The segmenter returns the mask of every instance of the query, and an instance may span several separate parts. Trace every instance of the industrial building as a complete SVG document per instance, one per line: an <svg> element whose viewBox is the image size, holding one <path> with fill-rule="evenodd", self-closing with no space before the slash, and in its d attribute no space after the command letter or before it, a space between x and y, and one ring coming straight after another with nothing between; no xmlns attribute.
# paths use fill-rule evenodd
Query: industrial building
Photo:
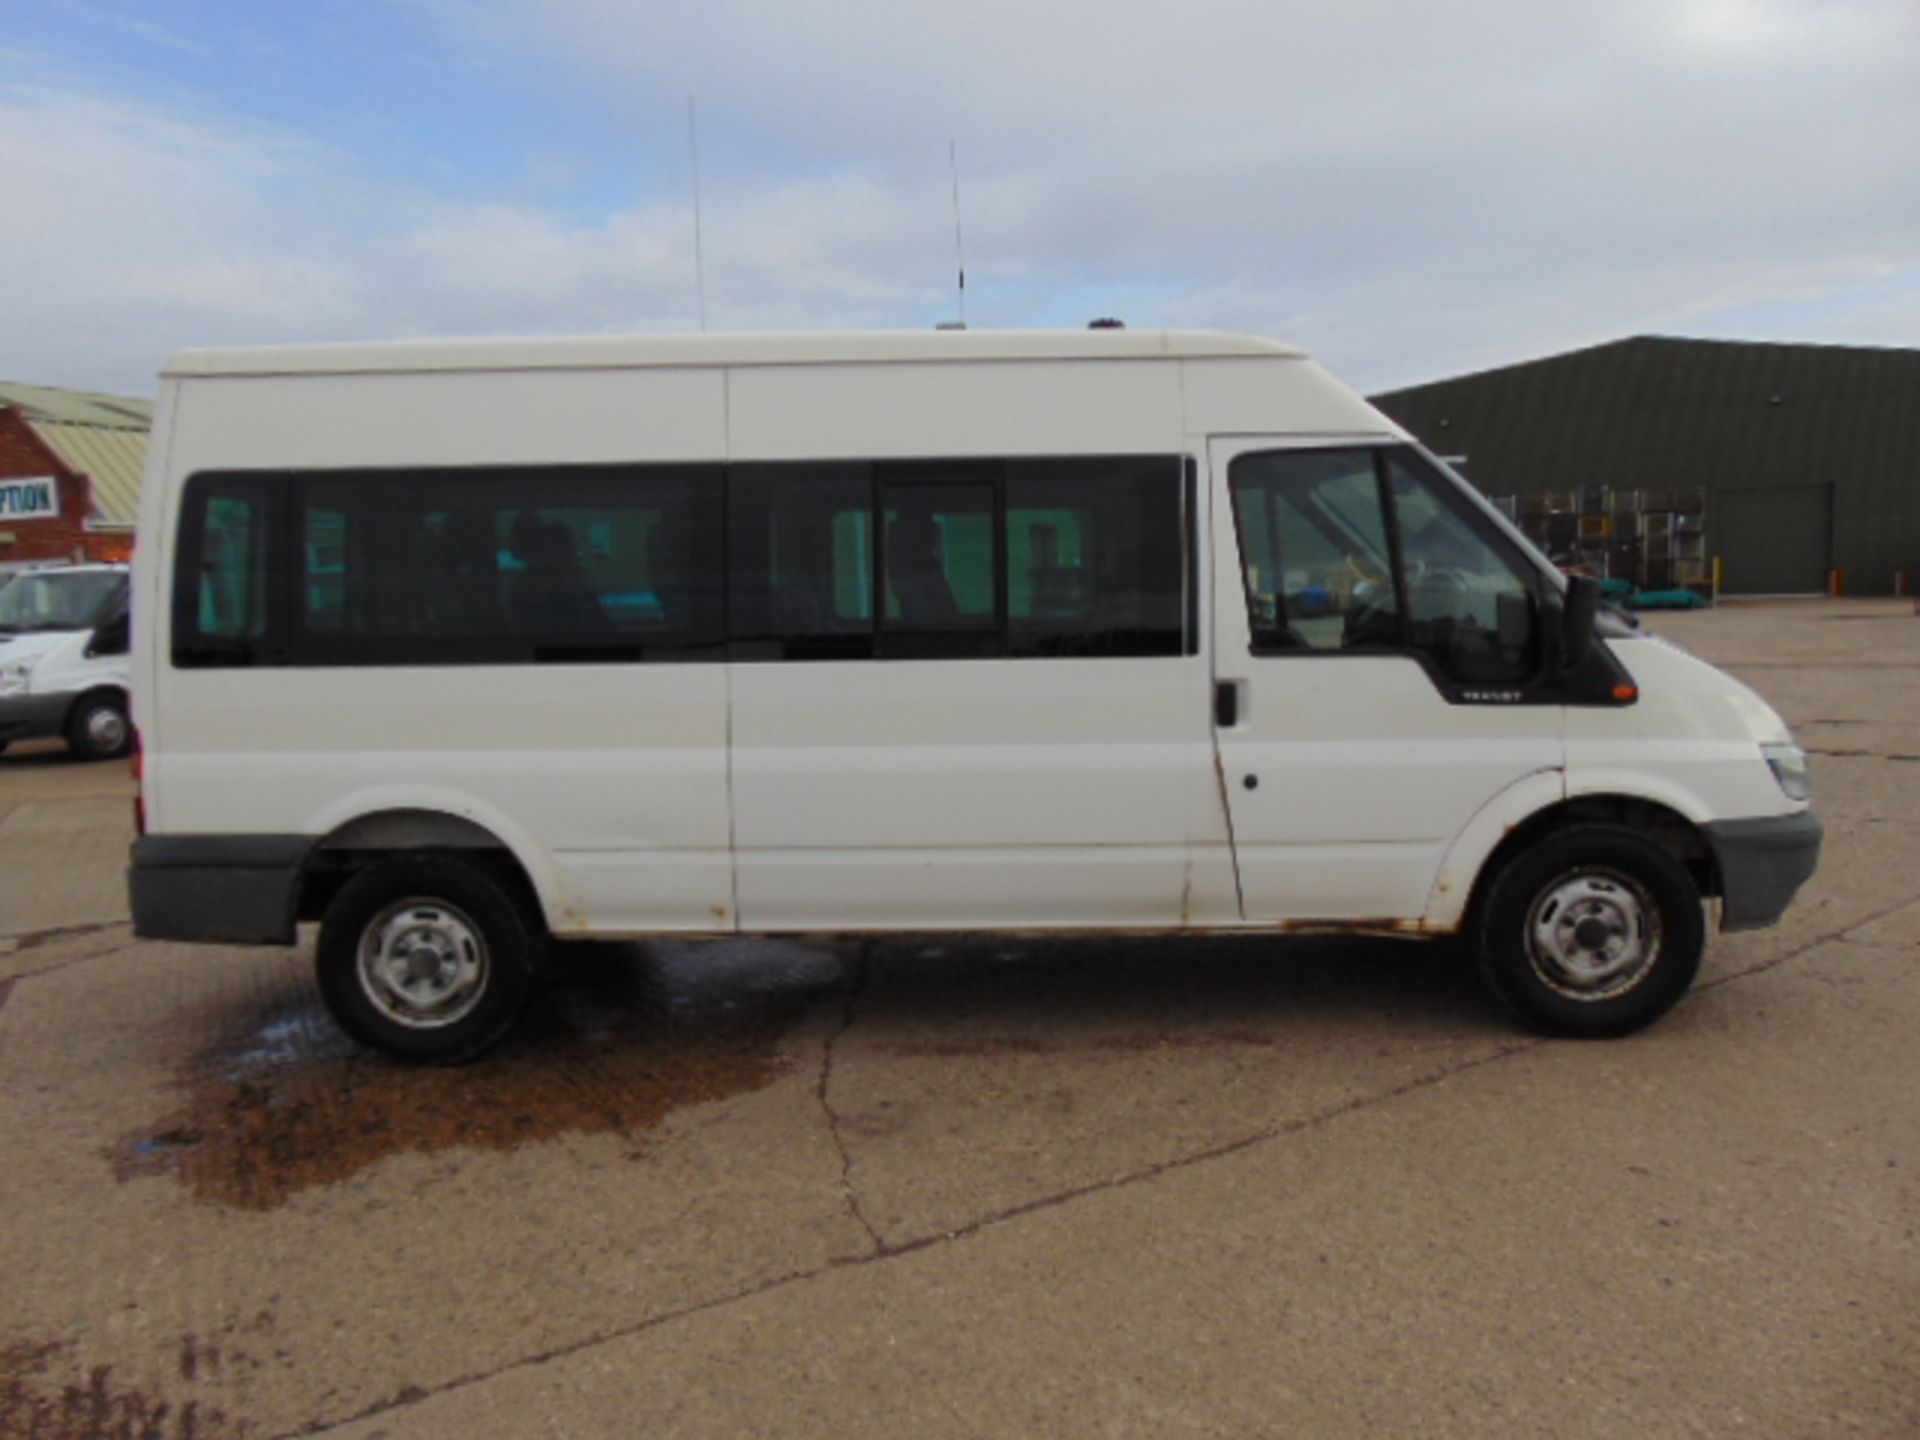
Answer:
<svg viewBox="0 0 1920 1440"><path fill-rule="evenodd" d="M0 574L55 562L125 560L131 556L140 487L153 408L151 401L0 381Z"/></svg>
<svg viewBox="0 0 1920 1440"><path fill-rule="evenodd" d="M1709 587L1717 559L1722 592L1734 594L1905 593L1920 580L1920 350L1712 341L1644 336L1376 396L1373 401L1503 505L1559 558L1645 586Z"/></svg>

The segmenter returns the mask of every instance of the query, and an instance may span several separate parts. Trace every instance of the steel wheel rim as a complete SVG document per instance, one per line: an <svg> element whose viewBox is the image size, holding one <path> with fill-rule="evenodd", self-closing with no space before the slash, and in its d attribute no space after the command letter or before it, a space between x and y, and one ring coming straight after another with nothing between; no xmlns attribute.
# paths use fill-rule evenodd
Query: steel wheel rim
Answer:
<svg viewBox="0 0 1920 1440"><path fill-rule="evenodd" d="M1659 906L1646 886L1630 875L1605 867L1584 867L1557 877L1539 893L1529 910L1525 926L1526 956L1536 976L1557 994L1585 1003L1607 1000L1630 991L1647 977L1660 957L1662 932Z"/></svg>
<svg viewBox="0 0 1920 1440"><path fill-rule="evenodd" d="M491 966L488 948L478 926L460 909L442 900L414 897L387 906L363 928L358 949L358 974L363 992L381 1015L397 1024L413 1030L434 1030L451 1025L471 1014L483 996Z"/></svg>
<svg viewBox="0 0 1920 1440"><path fill-rule="evenodd" d="M84 718L84 732L90 747L107 753L117 750L127 741L127 718L112 706L102 705L92 709Z"/></svg>

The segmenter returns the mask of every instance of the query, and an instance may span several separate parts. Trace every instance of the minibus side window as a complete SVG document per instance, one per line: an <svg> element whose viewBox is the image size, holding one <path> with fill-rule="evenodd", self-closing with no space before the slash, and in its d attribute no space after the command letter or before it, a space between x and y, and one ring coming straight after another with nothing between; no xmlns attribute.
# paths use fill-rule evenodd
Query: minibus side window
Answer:
<svg viewBox="0 0 1920 1440"><path fill-rule="evenodd" d="M860 462L742 464L731 467L728 477L729 630L732 654L741 659L839 659L871 657L874 647L872 538L873 466Z"/></svg>
<svg viewBox="0 0 1920 1440"><path fill-rule="evenodd" d="M729 652L739 660L1179 656L1194 648L1191 462L1165 455L851 462L750 462L728 469Z"/></svg>
<svg viewBox="0 0 1920 1440"><path fill-rule="evenodd" d="M884 578L883 630L894 633L917 632L990 631L998 627L998 573L995 530L995 492L993 484L882 481L882 571Z"/></svg>
<svg viewBox="0 0 1920 1440"><path fill-rule="evenodd" d="M1006 477L1009 652L1014 655L1127 657L1182 654L1184 646L1183 616L1189 567L1183 466L1169 457L1012 460Z"/></svg>
<svg viewBox="0 0 1920 1440"><path fill-rule="evenodd" d="M190 478L184 493L175 558L172 655L177 667L219 667L263 664L277 648L266 643L276 627L273 577L277 572L272 551L270 486L261 480L242 476L200 475Z"/></svg>
<svg viewBox="0 0 1920 1440"><path fill-rule="evenodd" d="M560 466L519 468L312 472L296 477L293 664L374 665L581 663L718 658L724 635L721 472L718 466Z"/></svg>

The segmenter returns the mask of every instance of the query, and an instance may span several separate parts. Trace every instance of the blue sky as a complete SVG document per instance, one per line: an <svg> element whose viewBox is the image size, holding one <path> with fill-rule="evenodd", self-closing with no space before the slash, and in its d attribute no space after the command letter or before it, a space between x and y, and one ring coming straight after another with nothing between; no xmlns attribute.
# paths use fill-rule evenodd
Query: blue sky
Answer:
<svg viewBox="0 0 1920 1440"><path fill-rule="evenodd" d="M210 0L46 0L10 13L0 55L0 377L142 392L169 351L191 345L456 334L688 329L697 326L686 100L698 96L707 318L715 329L927 327L955 312L948 141L959 143L972 322L977 326L1077 325L1112 314L1133 324L1240 328L1296 341L1365 389L1386 388L1644 332L1920 345L1920 19L1911 0L1613 0L1605 7L1516 0L1195 1L1180 8L1118 0L815 0L804 8L753 0L312 0L299 6Z"/></svg>

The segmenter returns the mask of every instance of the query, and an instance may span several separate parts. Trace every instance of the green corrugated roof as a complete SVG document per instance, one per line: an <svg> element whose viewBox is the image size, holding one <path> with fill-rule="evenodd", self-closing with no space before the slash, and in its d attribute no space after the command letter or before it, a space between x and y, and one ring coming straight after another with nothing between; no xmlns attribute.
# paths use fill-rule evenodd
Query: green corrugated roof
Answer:
<svg viewBox="0 0 1920 1440"><path fill-rule="evenodd" d="M1377 406L1443 455L1465 456L1465 475L1485 494L1503 496L1602 488L1664 492L1788 491L1812 485L1832 486L1832 565L1847 573L1853 593L1886 592L1897 569L1920 572L1920 350L1642 337L1371 397Z"/></svg>
<svg viewBox="0 0 1920 1440"><path fill-rule="evenodd" d="M17 407L39 435L70 467L91 477L97 518L110 523L134 524L154 403L148 400L0 381L0 407Z"/></svg>
<svg viewBox="0 0 1920 1440"><path fill-rule="evenodd" d="M1752 489L1815 479L1847 484L1911 485L1920 441L1920 350L1641 337L1373 396L1372 402L1440 453L1466 455L1468 476L1487 494L1523 494L1596 486L1666 490L1705 485Z"/></svg>

